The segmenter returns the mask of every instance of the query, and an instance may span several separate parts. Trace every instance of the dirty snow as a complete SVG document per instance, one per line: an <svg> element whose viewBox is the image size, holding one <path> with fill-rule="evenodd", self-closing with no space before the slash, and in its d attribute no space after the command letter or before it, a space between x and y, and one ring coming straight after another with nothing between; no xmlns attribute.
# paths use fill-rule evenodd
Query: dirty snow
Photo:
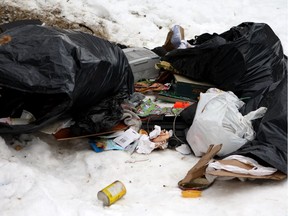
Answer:
<svg viewBox="0 0 288 216"><path fill-rule="evenodd" d="M287 181L278 182L272 181L250 181L242 182L237 180L225 181L217 181L209 188L203 192L200 198L183 198L176 184L199 159L191 155L183 155L173 150L153 151L150 155L131 154L121 151L109 151L98 153L92 151L86 139L81 139L68 142L56 142L52 137L39 134L35 134L28 136L22 136L13 142L21 144L23 148L17 152L14 145L0 137L0 216L28 216L48 216L55 215L60 216L125 215L145 215L149 216L162 215L210 215L281 216L288 215L287 208ZM234 1L224 0L212 1L180 0L176 1L130 0L27 0L23 1L11 0L1 0L6 4L38 11L49 8L61 8L61 12L67 19L88 25L97 23L104 27L109 35L109 39L127 45L152 48L163 44L167 33L175 23L184 26L186 38L190 39L202 33L220 33L227 30L231 27L247 21L256 22L263 22L269 24L281 40L286 56L288 49L288 9L286 0L252 0ZM120 200L110 207L103 207L101 202L97 198L97 192L115 180L123 181L127 189L127 194Z"/></svg>

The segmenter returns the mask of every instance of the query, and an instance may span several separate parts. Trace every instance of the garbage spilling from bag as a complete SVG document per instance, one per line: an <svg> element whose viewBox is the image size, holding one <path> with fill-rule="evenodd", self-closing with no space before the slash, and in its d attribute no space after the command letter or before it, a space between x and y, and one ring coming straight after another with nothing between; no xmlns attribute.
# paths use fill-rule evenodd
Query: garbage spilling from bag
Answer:
<svg viewBox="0 0 288 216"><path fill-rule="evenodd" d="M147 154L171 148L185 155L189 154L201 158L178 184L179 188L186 191L182 197L197 197L217 179L224 180L233 178L246 179L264 179L283 180L287 174L287 58L283 53L281 42L269 26L263 23L246 22L232 28L224 33L211 35L206 33L189 40L185 40L184 29L176 24L168 34L164 45L151 50L144 48L121 48L117 45L108 41L86 33L64 30L42 25L23 25L11 28L0 34L0 106L0 134L26 134L37 132L49 134L59 141L73 139L88 138L90 147L97 153L112 150L125 151L130 154ZM111 204L105 198L106 206Z"/></svg>

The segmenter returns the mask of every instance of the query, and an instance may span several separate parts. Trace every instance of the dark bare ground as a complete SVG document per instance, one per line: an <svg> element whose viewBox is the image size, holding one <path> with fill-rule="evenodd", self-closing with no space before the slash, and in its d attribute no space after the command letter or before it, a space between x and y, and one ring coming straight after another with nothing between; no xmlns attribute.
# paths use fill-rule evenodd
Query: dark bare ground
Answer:
<svg viewBox="0 0 288 216"><path fill-rule="evenodd" d="M7 23L14 21L26 19L38 19L47 25L57 27L64 29L67 29L80 31L92 34L105 39L109 39L106 31L105 28L102 23L99 23L94 26L88 26L84 23L81 23L71 22L61 15L61 9L41 11L41 15L39 12L35 11L24 10L20 8L4 5L3 6L0 2L0 24Z"/></svg>

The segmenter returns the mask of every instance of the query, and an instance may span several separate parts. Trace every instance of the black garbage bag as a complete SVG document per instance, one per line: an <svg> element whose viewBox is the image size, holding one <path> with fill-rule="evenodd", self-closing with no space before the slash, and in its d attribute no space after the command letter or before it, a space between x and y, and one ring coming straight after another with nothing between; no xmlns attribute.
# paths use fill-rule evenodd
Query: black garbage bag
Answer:
<svg viewBox="0 0 288 216"><path fill-rule="evenodd" d="M228 155L237 154L247 156L253 158L261 164L264 165L271 166L287 174L287 74L282 80L258 92L257 95L250 100L241 108L240 112L244 115L260 107L267 107L267 111L262 119L253 120L253 127L256 133L256 137L253 141L248 142L239 149Z"/></svg>
<svg viewBox="0 0 288 216"><path fill-rule="evenodd" d="M26 25L10 29L0 34L0 38L4 36L9 36L11 41L0 46L0 118L19 118L24 110L29 112L34 116L36 120L26 125L10 125L6 123L0 123L0 134L11 133L27 133L35 131L44 126L58 119L70 116L76 117L91 107L96 106L104 99L119 94L121 91L127 98L133 91L134 78L130 66L126 57L122 50L108 41L86 33L59 29L47 26L31 25Z"/></svg>
<svg viewBox="0 0 288 216"><path fill-rule="evenodd" d="M121 106L121 102L126 98L121 91L119 94L114 96L105 98L99 103L95 106L90 107L74 117L75 124L71 126L72 134L76 135L91 134L96 133L100 131L105 131L110 129L114 126L119 123L123 114L123 110Z"/></svg>
<svg viewBox="0 0 288 216"><path fill-rule="evenodd" d="M194 120L194 116L195 118L197 108L198 102L195 102L193 103L189 106L184 109L180 112L180 115L188 126L190 127L192 124Z"/></svg>
<svg viewBox="0 0 288 216"><path fill-rule="evenodd" d="M285 57L281 43L279 39L273 31L267 24L263 23L245 22L221 34L214 33L212 35L205 33L189 41L194 47L186 49L179 49L171 51L164 56L162 60L170 62L173 67L178 70L180 74L197 81L209 82L213 84L218 88L227 91L233 91L239 98L250 97L256 92L283 78L286 71Z"/></svg>

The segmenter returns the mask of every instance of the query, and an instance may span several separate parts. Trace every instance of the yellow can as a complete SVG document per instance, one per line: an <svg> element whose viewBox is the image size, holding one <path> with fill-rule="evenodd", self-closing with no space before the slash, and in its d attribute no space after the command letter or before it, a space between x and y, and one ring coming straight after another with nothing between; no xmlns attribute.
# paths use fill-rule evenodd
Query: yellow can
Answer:
<svg viewBox="0 0 288 216"><path fill-rule="evenodd" d="M98 199L102 201L105 206L109 206L116 202L118 200L122 198L126 193L126 189L123 183L117 180L106 187L100 191L99 191L97 195Z"/></svg>

